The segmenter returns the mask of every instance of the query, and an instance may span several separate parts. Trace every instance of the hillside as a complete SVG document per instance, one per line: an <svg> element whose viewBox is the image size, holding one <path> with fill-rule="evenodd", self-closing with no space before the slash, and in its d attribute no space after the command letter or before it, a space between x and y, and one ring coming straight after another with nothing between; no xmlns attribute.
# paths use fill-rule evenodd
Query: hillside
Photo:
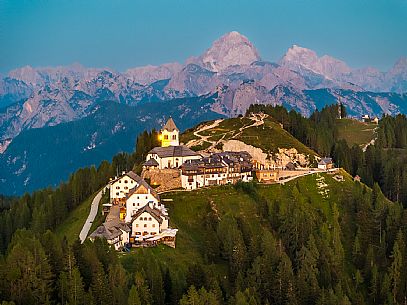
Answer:
<svg viewBox="0 0 407 305"><path fill-rule="evenodd" d="M181 136L181 141L195 150L200 150L227 149L232 145L238 144L236 141L261 149L266 156L273 156L278 153L280 149L288 150L294 148L300 154L306 155L310 162L313 162L314 158L317 154L312 150L303 144L282 128L282 126L271 117L259 114L251 117L244 117L232 118L202 123L195 128L186 130ZM245 150L243 145L241 150Z"/></svg>
<svg viewBox="0 0 407 305"><path fill-rule="evenodd" d="M285 288L280 296L284 299L290 298L301 304L308 304L306 300L310 298L325 304L338 304L348 299L352 304L357 300L369 300L371 291L368 284L371 280L370 269L364 269L364 256L355 253L355 242L362 249L375 252L371 246L380 245L378 234L368 242L357 229L363 224L368 225L376 220L360 218L360 213L369 213L366 209L370 204L372 191L361 184L353 181L347 173L342 171L344 182L338 182L327 174L317 174L301 178L284 185L261 186L245 185L216 187L189 192L176 192L163 195L168 207L172 225L179 229L176 249L160 246L153 249L138 249L129 254L124 254L120 259L125 268L140 268L148 262L154 262L169 269L173 287L172 295L180 297L190 284L216 292L219 288L225 298L230 300L234 296L236 284L241 289L257 289L252 296L259 304L264 304L265 300L277 302L278 298L276 285L280 280L286 285L293 285L293 292ZM380 209L386 210L384 220L391 213L399 208L379 194ZM391 250L397 232L389 231L388 241ZM306 297L300 293L309 285L315 285L313 292L309 291ZM309 279L301 285L301 276L312 276L316 282L310 283ZM357 276L363 276L366 284L358 282ZM378 252L374 257L374 265L379 264ZM336 290L338 284L342 287L340 292Z"/></svg>
<svg viewBox="0 0 407 305"><path fill-rule="evenodd" d="M365 123L357 120L351 119L341 119L336 121L336 125L338 129L338 139L342 139L346 140L349 146L357 145L361 147L365 147L369 143L376 138L375 132L377 125L373 123Z"/></svg>

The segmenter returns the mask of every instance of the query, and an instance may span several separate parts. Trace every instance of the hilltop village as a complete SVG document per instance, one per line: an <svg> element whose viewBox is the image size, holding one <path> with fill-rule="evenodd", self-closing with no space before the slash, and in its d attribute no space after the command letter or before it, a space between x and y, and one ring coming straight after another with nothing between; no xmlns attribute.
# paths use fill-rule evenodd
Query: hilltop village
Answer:
<svg viewBox="0 0 407 305"><path fill-rule="evenodd" d="M96 238L103 238L117 250L135 247L151 247L162 243L175 248L177 229L171 227L167 209L161 200L159 193L174 189L188 191L215 185L235 184L239 181L250 182L255 177L259 183L271 183L282 182L318 171L327 171L332 170L334 166L331 158L321 158L316 168L302 168L292 162L287 162L279 166L264 164L255 159L246 151L224 151L211 153L194 151L186 145L180 144L180 132L171 116L162 128L159 137L162 146L153 148L146 156L141 175L137 175L134 171L124 172L119 176L111 178L107 187L109 191L109 203L104 204L103 213L107 214L105 222L94 231L89 237L92 241Z"/></svg>

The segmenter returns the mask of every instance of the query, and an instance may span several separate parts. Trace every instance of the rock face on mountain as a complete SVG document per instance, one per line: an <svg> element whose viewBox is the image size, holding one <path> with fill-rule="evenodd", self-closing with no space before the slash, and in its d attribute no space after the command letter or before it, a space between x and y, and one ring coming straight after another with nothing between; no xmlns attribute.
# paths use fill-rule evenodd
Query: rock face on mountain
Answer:
<svg viewBox="0 0 407 305"><path fill-rule="evenodd" d="M220 72L231 66L249 65L255 61L260 60L260 57L256 49L250 41L246 37L235 31L226 34L214 42L212 46L201 55L195 62L207 69L214 72Z"/></svg>
<svg viewBox="0 0 407 305"><path fill-rule="evenodd" d="M340 79L343 74L348 74L352 71L344 62L329 56L325 55L321 57L317 56L316 52L309 49L293 45L286 53L280 61L280 65L289 67L291 69L295 70L299 70L299 67L302 67L324 76L330 79Z"/></svg>
<svg viewBox="0 0 407 305"><path fill-rule="evenodd" d="M7 77L0 79L0 109L20 101L26 100L32 94L32 90L27 84L20 80Z"/></svg>
<svg viewBox="0 0 407 305"><path fill-rule="evenodd" d="M137 83L144 85L148 85L157 81L162 80L171 79L175 74L183 69L182 65L178 63L169 63L158 66L154 66L150 65L142 67L138 67L129 69L124 74Z"/></svg>
<svg viewBox="0 0 407 305"><path fill-rule="evenodd" d="M196 95L201 95L209 93L213 89L217 82L216 77L214 77L215 73L204 68L198 65L192 63L185 66L180 72L176 73L165 88L167 90L171 90L174 92L185 92L189 94Z"/></svg>
<svg viewBox="0 0 407 305"><path fill-rule="evenodd" d="M407 61L406 57L400 58L388 72L382 72L372 67L357 69L350 68L345 62L327 55L319 57L315 52L309 49L293 45L286 53L279 62L280 65L288 68L299 73L304 76L312 72L322 76L331 81L335 82L337 88L345 88L347 83L358 86L360 91L389 92L393 92L402 93L407 91ZM324 86L328 88L333 86Z"/></svg>

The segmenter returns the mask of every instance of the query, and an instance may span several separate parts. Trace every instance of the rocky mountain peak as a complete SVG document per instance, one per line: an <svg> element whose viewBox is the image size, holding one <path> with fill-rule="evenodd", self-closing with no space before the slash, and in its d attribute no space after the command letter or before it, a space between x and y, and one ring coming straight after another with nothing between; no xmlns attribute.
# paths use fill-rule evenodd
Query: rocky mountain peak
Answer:
<svg viewBox="0 0 407 305"><path fill-rule="evenodd" d="M209 70L215 72L220 72L229 66L240 65L248 65L261 59L258 52L252 43L243 35L235 31L233 31L224 35L214 42L210 48L202 55L198 59L199 63Z"/></svg>
<svg viewBox="0 0 407 305"><path fill-rule="evenodd" d="M306 61L310 59L317 59L318 57L315 51L314 51L310 49L299 46L295 44L289 48L285 54L282 59L282 61L294 61L301 62Z"/></svg>
<svg viewBox="0 0 407 305"><path fill-rule="evenodd" d="M329 79L336 79L341 78L341 75L350 73L352 69L348 67L345 62L330 56L326 55L319 57L315 51L296 45L291 46L285 54L280 61L281 66L286 66L296 71L298 71L304 68L311 71L322 75Z"/></svg>
<svg viewBox="0 0 407 305"><path fill-rule="evenodd" d="M18 68L9 72L9 77L15 79L25 82L27 84L35 84L41 82L41 76L36 69L28 65L20 68Z"/></svg>
<svg viewBox="0 0 407 305"><path fill-rule="evenodd" d="M389 72L390 74L395 75L403 74L407 74L407 57L403 57L399 58Z"/></svg>

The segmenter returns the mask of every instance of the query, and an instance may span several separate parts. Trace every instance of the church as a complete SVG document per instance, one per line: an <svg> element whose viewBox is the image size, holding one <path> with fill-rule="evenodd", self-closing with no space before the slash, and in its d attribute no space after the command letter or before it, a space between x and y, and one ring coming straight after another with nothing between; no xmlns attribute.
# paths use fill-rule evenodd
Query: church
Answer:
<svg viewBox="0 0 407 305"><path fill-rule="evenodd" d="M175 124L174 120L170 117L167 122L162 129L160 133L161 147L155 147L147 154L146 161L143 165L146 169L151 168L163 169L170 168L179 168L185 161L190 160L197 160L201 159L201 155L193 151L185 145L180 145L179 140L179 130Z"/></svg>

